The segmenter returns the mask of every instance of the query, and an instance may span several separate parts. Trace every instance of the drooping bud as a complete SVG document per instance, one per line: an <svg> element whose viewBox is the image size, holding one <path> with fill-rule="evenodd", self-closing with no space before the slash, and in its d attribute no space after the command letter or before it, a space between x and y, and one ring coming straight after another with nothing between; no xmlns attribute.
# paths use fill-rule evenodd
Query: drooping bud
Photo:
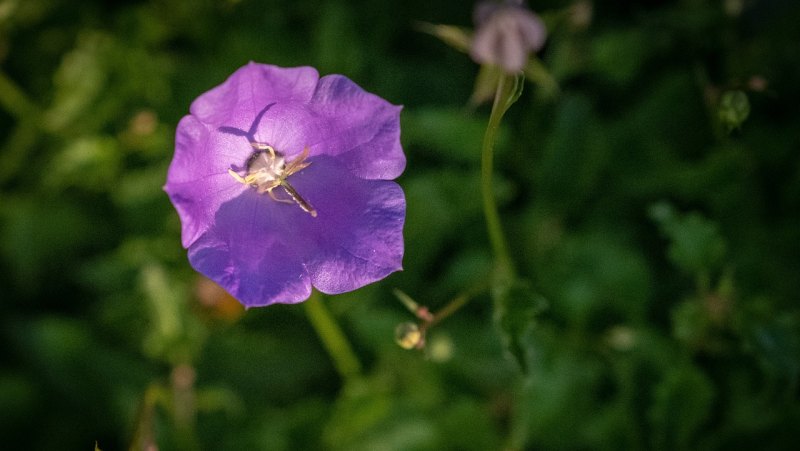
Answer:
<svg viewBox="0 0 800 451"><path fill-rule="evenodd" d="M523 71L528 61L530 53L540 50L544 44L547 33L544 22L538 16L528 9L519 1L508 0L499 4L492 2L482 2L476 6L474 16L476 24L476 31L471 45L470 56L478 63L499 66L507 73L511 74Z"/></svg>

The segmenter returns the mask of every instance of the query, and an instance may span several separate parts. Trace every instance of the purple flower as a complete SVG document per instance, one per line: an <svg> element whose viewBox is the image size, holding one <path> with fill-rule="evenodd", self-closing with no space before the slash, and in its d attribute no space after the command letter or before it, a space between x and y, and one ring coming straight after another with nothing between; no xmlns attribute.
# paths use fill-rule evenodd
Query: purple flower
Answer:
<svg viewBox="0 0 800 451"><path fill-rule="evenodd" d="M492 2L482 2L475 6L474 17L476 25L476 31L471 44L470 55L477 63L497 65L510 74L523 70L528 60L530 52L538 51L543 46L546 38L546 29L544 23L539 17L524 6L522 1L508 0L502 3Z"/></svg>
<svg viewBox="0 0 800 451"><path fill-rule="evenodd" d="M182 243L194 268L222 286L247 307L300 302L310 297L312 285L324 293L333 294L354 290L402 268L405 199L400 186L391 180L402 174L406 161L399 140L399 115L401 108L365 91L343 75L330 75L320 78L316 70L309 67L287 68L251 63L238 70L223 83L198 97L177 127L175 153L168 172L165 189L178 212L182 225Z"/></svg>

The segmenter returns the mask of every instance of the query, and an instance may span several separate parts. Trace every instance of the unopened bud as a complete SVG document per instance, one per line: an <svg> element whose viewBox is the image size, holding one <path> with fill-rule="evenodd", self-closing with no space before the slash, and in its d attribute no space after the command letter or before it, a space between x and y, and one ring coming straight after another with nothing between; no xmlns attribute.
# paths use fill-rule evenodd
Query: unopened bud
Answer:
<svg viewBox="0 0 800 451"><path fill-rule="evenodd" d="M737 90L725 92L720 99L718 110L718 116L723 125L730 131L739 127L746 119L750 112L750 106L748 98L744 92Z"/></svg>
<svg viewBox="0 0 800 451"><path fill-rule="evenodd" d="M395 330L395 340L398 345L405 349L409 349L421 348L424 343L424 337L423 333L419 328L417 324L410 322L405 322L398 325Z"/></svg>

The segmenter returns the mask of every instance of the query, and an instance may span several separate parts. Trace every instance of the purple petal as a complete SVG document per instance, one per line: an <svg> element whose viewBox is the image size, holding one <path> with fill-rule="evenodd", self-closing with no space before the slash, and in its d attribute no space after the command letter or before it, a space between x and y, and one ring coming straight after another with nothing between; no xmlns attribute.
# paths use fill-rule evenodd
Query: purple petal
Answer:
<svg viewBox="0 0 800 451"><path fill-rule="evenodd" d="M404 171L406 161L400 142L399 115L402 107L393 105L379 97L365 91L346 77L338 75L330 75L321 78L308 107L312 113L326 120L317 122L317 128L307 135L315 141L307 144L311 149L313 154L321 154L340 157L340 161L359 177L370 179L394 179Z"/></svg>
<svg viewBox="0 0 800 451"><path fill-rule="evenodd" d="M476 4L473 10L473 22L478 26L483 25L493 14L498 8L502 8L504 6L496 1L486 0L480 2Z"/></svg>
<svg viewBox="0 0 800 451"><path fill-rule="evenodd" d="M252 189L224 204L216 214L214 226L189 248L189 260L194 268L217 283L248 307L261 306L277 303L296 303L307 299L311 292L311 281L297 250L292 245L292 236L288 235L290 228L286 221L286 205L279 204L268 197L259 195Z"/></svg>
<svg viewBox="0 0 800 451"><path fill-rule="evenodd" d="M483 64L498 64L499 60L496 49L501 38L501 34L496 32L493 28L485 27L477 29L472 41L470 51L470 55L474 61Z"/></svg>
<svg viewBox="0 0 800 451"><path fill-rule="evenodd" d="M523 17L516 21L517 29L517 33L521 36L525 46L530 51L536 52L542 48L545 42L547 33L545 24L537 15L524 9L521 13Z"/></svg>
<svg viewBox="0 0 800 451"><path fill-rule="evenodd" d="M402 269L403 245L402 233L405 215L405 199L401 188L395 182L380 180L366 180L350 176L349 171L334 158L321 156L313 160L311 166L291 178L293 186L318 210L318 216L309 221L296 221L296 234L304 239L315 239L313 249L306 254L305 261L315 287L324 293L332 294L350 291L383 278L391 273Z"/></svg>
<svg viewBox="0 0 800 451"><path fill-rule="evenodd" d="M403 244L402 233L405 209L404 195L400 187L392 181L368 180L353 177L348 169L330 157L320 156L313 159L309 167L289 178L289 182L317 211L317 217L313 217L293 204L281 203L250 190L223 205L215 216L215 226L194 243L188 253L193 267L219 284L248 306L298 302L307 299L312 284L321 291L330 294L350 291L381 279L402 268ZM277 189L275 195L286 198L286 194Z"/></svg>
<svg viewBox="0 0 800 451"><path fill-rule="evenodd" d="M518 23L513 19L508 17L509 12L504 12L496 15L495 20L499 22L505 22L498 26L501 30L495 51L497 56L497 63L508 72L517 72L522 70L527 62L529 55L529 51L525 44L523 37L519 34Z"/></svg>
<svg viewBox="0 0 800 451"><path fill-rule="evenodd" d="M277 102L307 102L311 97L317 84L319 76L317 71L310 67L284 68L251 62L232 74L225 82L203 94L192 103L189 111L202 122L216 126L228 126L247 130L258 113L267 105Z"/></svg>
<svg viewBox="0 0 800 451"><path fill-rule="evenodd" d="M500 7L496 7L478 28L473 38L470 54L475 61L484 64L493 64L501 67L507 72L511 73L521 71L527 63L530 53L539 50L544 44L546 36L545 25L539 17L530 11L520 6L507 5Z"/></svg>
<svg viewBox="0 0 800 451"><path fill-rule="evenodd" d="M249 156L249 145L244 141L245 150L242 146L242 139L211 131L193 116L185 116L179 123L176 134L175 154L169 168L165 188L180 216L182 227L182 245L188 248L212 224L215 213L222 204L236 196L246 188L242 185L237 183L226 173L232 161L242 161Z"/></svg>
<svg viewBox="0 0 800 451"><path fill-rule="evenodd" d="M222 84L199 97L191 106L191 114L214 128L249 131L260 111L269 106L268 110L260 119L253 139L270 144L290 158L308 146L312 155L324 154L341 157L341 161L357 176L370 179L393 179L401 174L405 166L405 159L400 142L399 116L401 108L365 91L346 77L331 74L319 80L316 70L307 67L284 69L262 64L250 63L237 71Z"/></svg>

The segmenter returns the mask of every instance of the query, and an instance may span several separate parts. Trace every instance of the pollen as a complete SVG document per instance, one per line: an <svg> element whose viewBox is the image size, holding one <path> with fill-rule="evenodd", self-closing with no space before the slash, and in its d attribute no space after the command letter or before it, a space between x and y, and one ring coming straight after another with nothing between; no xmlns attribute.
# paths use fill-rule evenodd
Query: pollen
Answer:
<svg viewBox="0 0 800 451"><path fill-rule="evenodd" d="M296 204L304 211L314 217L318 216L316 210L297 191L288 181L288 177L308 167L312 163L306 161L309 149L305 148L299 156L288 162L281 152L276 151L273 147L267 144L256 142L250 142L251 146L254 150L246 165L246 175L243 177L232 169L228 169L228 173L238 182L255 188L259 194L267 194L272 199L278 202ZM279 186L290 198L280 198L272 191Z"/></svg>

